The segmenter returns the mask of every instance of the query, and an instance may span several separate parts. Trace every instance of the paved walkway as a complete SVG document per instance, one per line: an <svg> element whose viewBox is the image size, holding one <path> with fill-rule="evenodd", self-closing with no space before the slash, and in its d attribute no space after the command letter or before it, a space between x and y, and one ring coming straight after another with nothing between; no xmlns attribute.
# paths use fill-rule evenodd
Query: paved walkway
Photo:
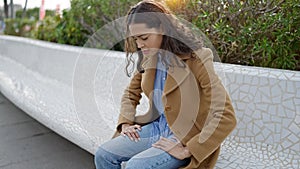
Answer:
<svg viewBox="0 0 300 169"><path fill-rule="evenodd" d="M29 116L24 112L15 106L0 93L0 169L94 169L93 156L89 153L50 130Z"/></svg>

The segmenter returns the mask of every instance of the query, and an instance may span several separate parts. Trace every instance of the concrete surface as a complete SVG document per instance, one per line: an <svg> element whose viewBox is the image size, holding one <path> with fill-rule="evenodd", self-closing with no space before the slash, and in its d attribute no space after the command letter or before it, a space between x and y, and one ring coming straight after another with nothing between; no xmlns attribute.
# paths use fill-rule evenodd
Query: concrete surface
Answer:
<svg viewBox="0 0 300 169"><path fill-rule="evenodd" d="M0 93L0 169L91 169L95 168L93 161L93 155L84 150L53 132L29 116L24 112L15 106Z"/></svg>

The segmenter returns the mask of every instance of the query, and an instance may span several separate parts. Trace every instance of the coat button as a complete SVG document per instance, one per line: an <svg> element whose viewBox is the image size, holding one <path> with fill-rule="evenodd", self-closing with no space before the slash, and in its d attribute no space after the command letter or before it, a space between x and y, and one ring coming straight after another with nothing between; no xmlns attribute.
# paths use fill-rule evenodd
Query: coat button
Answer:
<svg viewBox="0 0 300 169"><path fill-rule="evenodd" d="M165 106L165 111L170 111L171 109L171 107L169 106Z"/></svg>

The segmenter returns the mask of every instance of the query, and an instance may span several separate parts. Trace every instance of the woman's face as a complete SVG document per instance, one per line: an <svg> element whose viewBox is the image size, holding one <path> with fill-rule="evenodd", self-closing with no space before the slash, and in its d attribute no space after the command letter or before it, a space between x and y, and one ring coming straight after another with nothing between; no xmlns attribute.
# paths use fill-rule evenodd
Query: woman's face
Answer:
<svg viewBox="0 0 300 169"><path fill-rule="evenodd" d="M156 55L161 46L161 45L163 38L163 34L162 36L163 31L161 29L153 28L148 28L146 24L142 23L136 23L138 24L133 24L129 25L130 36L131 36L134 38L138 48L140 48L144 56L147 57Z"/></svg>

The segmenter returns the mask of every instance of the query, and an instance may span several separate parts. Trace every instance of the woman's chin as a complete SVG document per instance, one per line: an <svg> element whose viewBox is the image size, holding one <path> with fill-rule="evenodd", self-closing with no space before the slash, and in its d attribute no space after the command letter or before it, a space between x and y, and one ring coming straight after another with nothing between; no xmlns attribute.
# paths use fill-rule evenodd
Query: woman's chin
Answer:
<svg viewBox="0 0 300 169"><path fill-rule="evenodd" d="M157 52L143 52L143 56L146 57L151 57L157 54Z"/></svg>

